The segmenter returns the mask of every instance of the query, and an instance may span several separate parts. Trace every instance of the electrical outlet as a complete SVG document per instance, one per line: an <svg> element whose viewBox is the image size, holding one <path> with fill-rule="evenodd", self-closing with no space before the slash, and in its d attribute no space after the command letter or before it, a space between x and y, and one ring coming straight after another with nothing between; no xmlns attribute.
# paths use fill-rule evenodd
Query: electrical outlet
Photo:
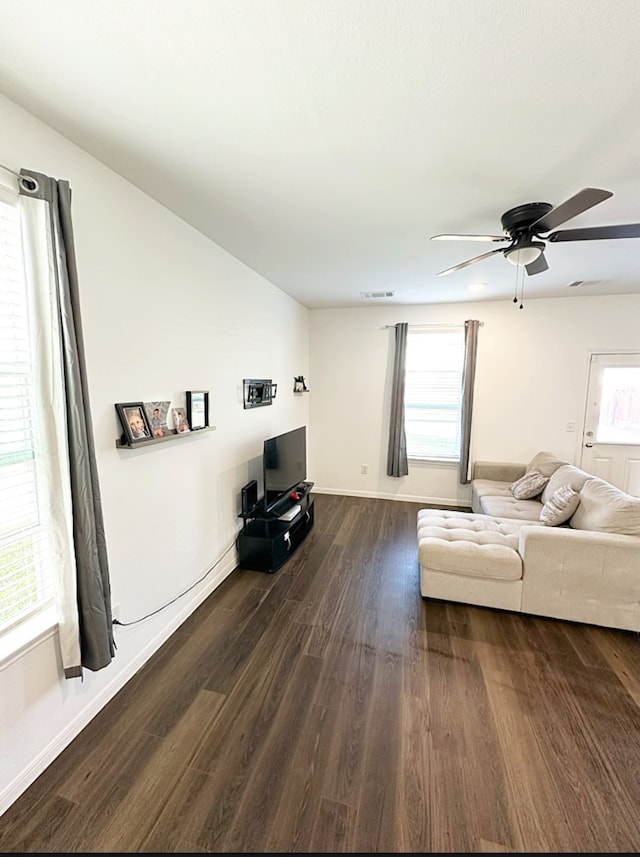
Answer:
<svg viewBox="0 0 640 857"><path fill-rule="evenodd" d="M361 474L365 475L368 474L368 465L366 464L362 464L361 467Z"/></svg>

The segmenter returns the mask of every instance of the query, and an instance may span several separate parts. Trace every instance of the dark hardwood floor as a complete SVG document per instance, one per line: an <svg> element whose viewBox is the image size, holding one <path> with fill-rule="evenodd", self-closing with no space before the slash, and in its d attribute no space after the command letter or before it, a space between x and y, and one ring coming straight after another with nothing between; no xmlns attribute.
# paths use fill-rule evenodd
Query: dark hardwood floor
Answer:
<svg viewBox="0 0 640 857"><path fill-rule="evenodd" d="M420 598L416 538L417 503L316 495L315 527L293 557L274 575L237 569L0 819L0 850L8 852L635 852L640 848L640 641L635 634Z"/></svg>

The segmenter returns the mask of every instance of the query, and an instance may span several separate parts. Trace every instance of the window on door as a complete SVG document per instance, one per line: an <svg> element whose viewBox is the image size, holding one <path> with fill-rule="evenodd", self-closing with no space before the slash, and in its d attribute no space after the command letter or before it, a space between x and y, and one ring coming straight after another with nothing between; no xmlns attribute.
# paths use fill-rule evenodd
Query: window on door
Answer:
<svg viewBox="0 0 640 857"><path fill-rule="evenodd" d="M405 371L405 430L408 458L415 459L458 462L460 454L462 391L465 343L464 326L454 327L410 328L408 332Z"/></svg>
<svg viewBox="0 0 640 857"><path fill-rule="evenodd" d="M595 432L595 442L609 444L613 443L640 444L640 366L603 366L600 375L600 390L597 422Z"/></svg>

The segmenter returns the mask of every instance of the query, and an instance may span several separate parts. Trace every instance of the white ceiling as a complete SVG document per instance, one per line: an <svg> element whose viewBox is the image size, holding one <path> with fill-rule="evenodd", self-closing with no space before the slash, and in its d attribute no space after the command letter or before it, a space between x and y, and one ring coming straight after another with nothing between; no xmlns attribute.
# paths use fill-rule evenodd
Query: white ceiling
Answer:
<svg viewBox="0 0 640 857"><path fill-rule="evenodd" d="M634 0L267 0L2 0L0 7L0 91L149 194L277 286L310 308L370 305L359 293L393 289L392 304L447 302L513 297L516 268L500 255L439 279L436 273L497 246L469 242L434 242L429 237L441 232L501 234L500 216L509 208L530 202L560 203L585 186L607 188L615 195L562 227L640 222L640 2ZM525 279L525 297L640 292L640 239L547 244L548 271ZM471 293L471 282L486 282L482 292Z"/></svg>

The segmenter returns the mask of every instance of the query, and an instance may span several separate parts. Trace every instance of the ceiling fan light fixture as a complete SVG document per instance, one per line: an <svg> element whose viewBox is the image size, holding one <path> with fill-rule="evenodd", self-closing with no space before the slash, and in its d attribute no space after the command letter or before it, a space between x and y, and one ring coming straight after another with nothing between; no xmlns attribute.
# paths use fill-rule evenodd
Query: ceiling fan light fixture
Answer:
<svg viewBox="0 0 640 857"><path fill-rule="evenodd" d="M525 266L530 264L539 258L544 249L544 245L539 242L532 242L524 245L516 245L510 249L506 250L504 254L508 261L517 266Z"/></svg>

